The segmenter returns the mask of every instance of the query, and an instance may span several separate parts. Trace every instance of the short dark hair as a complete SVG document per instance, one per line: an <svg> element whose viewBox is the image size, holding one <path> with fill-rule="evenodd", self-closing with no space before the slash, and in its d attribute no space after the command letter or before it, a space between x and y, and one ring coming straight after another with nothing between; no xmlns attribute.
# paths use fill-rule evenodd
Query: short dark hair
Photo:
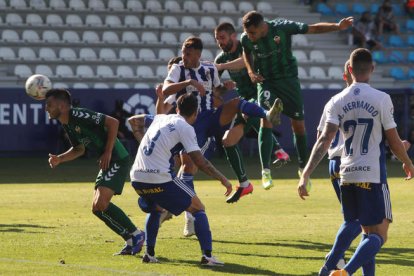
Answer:
<svg viewBox="0 0 414 276"><path fill-rule="evenodd" d="M224 23L220 23L215 29L215 32L221 32L223 31L231 35L232 34L236 32L235 28L232 23L226 22L222 22Z"/></svg>
<svg viewBox="0 0 414 276"><path fill-rule="evenodd" d="M189 117L195 113L198 109L198 100L197 98L194 94L190 93L186 93L182 95L177 99L177 107L179 111L179 112L182 116Z"/></svg>
<svg viewBox="0 0 414 276"><path fill-rule="evenodd" d="M69 91L65 89L61 88L50 89L46 94L45 97L47 100L49 97L53 97L56 99L63 101L69 105L71 105L71 95Z"/></svg>
<svg viewBox="0 0 414 276"><path fill-rule="evenodd" d="M264 21L264 17L259 13L256 11L250 11L243 16L242 21L243 28L247 29L248 28L252 26L257 27Z"/></svg>
<svg viewBox="0 0 414 276"><path fill-rule="evenodd" d="M203 43L201 39L199 37L191 36L184 41L183 46L183 47L188 49L190 48L202 51L203 49Z"/></svg>
<svg viewBox="0 0 414 276"><path fill-rule="evenodd" d="M178 64L182 59L182 57L181 56L177 56L172 58L168 61L167 67L169 71L170 69L171 68L173 64Z"/></svg>
<svg viewBox="0 0 414 276"><path fill-rule="evenodd" d="M373 63L372 55L370 51L368 49L364 48L357 48L351 53L350 58L350 65L352 68L353 75L364 75L370 72L371 72Z"/></svg>

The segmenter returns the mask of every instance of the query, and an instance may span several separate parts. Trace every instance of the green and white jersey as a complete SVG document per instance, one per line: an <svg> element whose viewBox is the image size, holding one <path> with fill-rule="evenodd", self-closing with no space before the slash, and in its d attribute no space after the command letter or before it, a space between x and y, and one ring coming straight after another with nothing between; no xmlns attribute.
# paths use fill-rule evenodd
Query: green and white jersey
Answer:
<svg viewBox="0 0 414 276"><path fill-rule="evenodd" d="M71 145L74 147L82 143L85 147L94 151L100 155L104 152L107 140L107 131L105 127L105 114L99 113L83 108L72 108L69 113L69 120L68 124L61 124L69 138ZM125 148L118 139L116 139L112 153L112 157L111 162L126 158L129 154Z"/></svg>
<svg viewBox="0 0 414 276"><path fill-rule="evenodd" d="M273 79L275 80L293 77L297 77L297 63L296 59L292 54L291 43L292 45L292 35L308 33L308 25L304 23L296 22L283 19L276 19L271 21L265 21L268 25L269 29L265 37L261 38L255 42L249 40L246 33L243 33L241 37L241 41L243 49L247 54L252 54L254 61L255 71L263 76L267 80Z"/></svg>
<svg viewBox="0 0 414 276"><path fill-rule="evenodd" d="M257 86L251 82L251 81L246 68L238 70L228 70L230 76L233 81L237 83L236 91L240 97L247 99L257 98ZM228 52L222 52L216 57L215 62L217 64L228 63L226 62L232 61L242 56L243 49L241 44L239 41L238 43L236 51L232 53ZM220 77L223 71L219 71Z"/></svg>

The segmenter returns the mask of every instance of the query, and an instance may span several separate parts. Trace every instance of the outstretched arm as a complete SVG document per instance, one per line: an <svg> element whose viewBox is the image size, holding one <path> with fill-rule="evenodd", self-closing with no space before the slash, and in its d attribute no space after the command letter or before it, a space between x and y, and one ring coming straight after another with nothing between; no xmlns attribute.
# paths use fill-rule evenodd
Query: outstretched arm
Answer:
<svg viewBox="0 0 414 276"><path fill-rule="evenodd" d="M181 82L174 83L174 82L169 81L165 81L163 85L162 92L163 96L168 96L174 94L175 94L190 85L194 86L199 92L201 96L205 96L205 90L202 84L195 80L191 79L188 79Z"/></svg>
<svg viewBox="0 0 414 276"><path fill-rule="evenodd" d="M127 121L131 126L133 134L135 138L140 143L145 133L145 114L140 114L138 115L131 116Z"/></svg>
<svg viewBox="0 0 414 276"><path fill-rule="evenodd" d="M236 59L225 63L215 64L216 68L220 71L229 70L239 70L245 68L246 66L242 57L240 57Z"/></svg>
<svg viewBox="0 0 414 276"><path fill-rule="evenodd" d="M346 17L348 18L344 18L337 23L333 23L323 22L312 24L308 26L308 30L307 34L314 34L330 32L344 30L352 26L353 22L353 17Z"/></svg>
<svg viewBox="0 0 414 276"><path fill-rule="evenodd" d="M63 153L58 155L54 155L50 153L49 152L49 157L48 161L51 168L55 168L56 167L61 163L70 161L75 159L83 155L85 151L85 148L83 144L79 144L78 146L72 147L67 151Z"/></svg>

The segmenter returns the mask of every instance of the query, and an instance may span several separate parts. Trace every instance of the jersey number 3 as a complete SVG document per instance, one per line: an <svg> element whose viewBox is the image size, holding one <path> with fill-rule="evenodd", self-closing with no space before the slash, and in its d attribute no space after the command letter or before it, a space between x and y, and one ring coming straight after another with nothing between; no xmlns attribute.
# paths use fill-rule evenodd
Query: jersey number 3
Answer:
<svg viewBox="0 0 414 276"><path fill-rule="evenodd" d="M143 150L144 154L148 156L151 155L155 146L155 143L158 139L161 133L160 130L158 130L154 137L153 137L147 145L143 147Z"/></svg>

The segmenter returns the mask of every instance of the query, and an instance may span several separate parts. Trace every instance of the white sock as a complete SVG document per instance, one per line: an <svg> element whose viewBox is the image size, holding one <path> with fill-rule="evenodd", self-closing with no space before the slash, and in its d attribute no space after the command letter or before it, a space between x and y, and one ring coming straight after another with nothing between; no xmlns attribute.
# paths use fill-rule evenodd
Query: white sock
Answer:
<svg viewBox="0 0 414 276"><path fill-rule="evenodd" d="M265 169L262 170L262 174L265 173L270 173L270 169L265 168Z"/></svg>
<svg viewBox="0 0 414 276"><path fill-rule="evenodd" d="M185 220L194 220L194 218L192 214L190 212L186 211L185 212Z"/></svg>
<svg viewBox="0 0 414 276"><path fill-rule="evenodd" d="M242 182L241 183L240 181L239 186L245 188L243 187L248 187L248 186L250 183L250 181L248 180Z"/></svg>
<svg viewBox="0 0 414 276"><path fill-rule="evenodd" d="M141 232L141 231L137 229L138 230L136 230L131 234L134 236L136 236L140 234Z"/></svg>
<svg viewBox="0 0 414 276"><path fill-rule="evenodd" d="M126 244L130 246L132 246L133 245L132 238L128 238L130 239L126 240Z"/></svg>

